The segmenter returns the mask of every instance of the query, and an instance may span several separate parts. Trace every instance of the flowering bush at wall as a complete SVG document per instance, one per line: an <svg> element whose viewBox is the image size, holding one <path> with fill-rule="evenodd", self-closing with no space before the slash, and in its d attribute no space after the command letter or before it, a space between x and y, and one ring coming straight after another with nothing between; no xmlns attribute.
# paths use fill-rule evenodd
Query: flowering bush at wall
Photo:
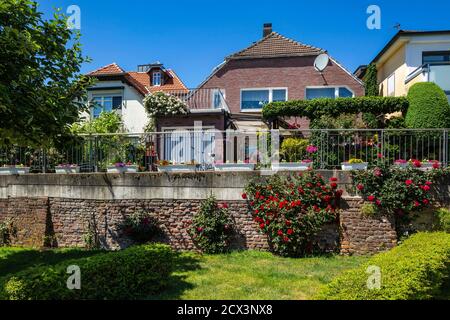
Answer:
<svg viewBox="0 0 450 320"><path fill-rule="evenodd" d="M404 168L392 167L387 166L380 163L380 164L369 170L365 171L352 172L353 183L357 190L365 199L377 207L378 211L386 212L401 217L409 213L423 209L431 205L432 200L431 191L431 187L436 180L445 174L445 170L437 168L429 171L423 171L413 167Z"/></svg>
<svg viewBox="0 0 450 320"><path fill-rule="evenodd" d="M191 225L188 231L194 242L203 252L211 254L223 253L228 251L233 228L233 224L228 211L228 203L218 203L214 196L211 196L202 202L199 212L194 217Z"/></svg>
<svg viewBox="0 0 450 320"><path fill-rule="evenodd" d="M156 219L148 212L139 210L126 217L124 221L120 227L123 233L137 243L146 243L152 240L153 238L161 233L161 230Z"/></svg>
<svg viewBox="0 0 450 320"><path fill-rule="evenodd" d="M182 114L188 114L188 107L183 101L176 97L167 93L159 91L147 95L144 99L144 105L150 120L149 122L148 129L153 130L155 123L155 117L160 116L166 116Z"/></svg>
<svg viewBox="0 0 450 320"><path fill-rule="evenodd" d="M261 182L257 181L251 182L246 188L242 198L247 199L252 210L253 219L258 225L261 231L267 235L272 251L276 254L283 256L298 256L307 253L310 247L312 239L325 223L332 221L336 218L336 210L342 191L337 189L337 179L332 177L330 183L325 182L322 176L310 170L288 177L272 176Z"/></svg>

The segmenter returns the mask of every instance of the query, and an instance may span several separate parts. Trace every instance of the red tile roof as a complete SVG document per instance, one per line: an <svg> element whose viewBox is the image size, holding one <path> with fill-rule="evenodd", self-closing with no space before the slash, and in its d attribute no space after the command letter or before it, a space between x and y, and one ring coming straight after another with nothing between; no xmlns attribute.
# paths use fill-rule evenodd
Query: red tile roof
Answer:
<svg viewBox="0 0 450 320"><path fill-rule="evenodd" d="M317 55L326 52L325 50L308 45L303 44L283 36L275 32L271 32L270 34L248 47L234 54L230 55L227 59L237 59L260 58L280 57L297 56Z"/></svg>
<svg viewBox="0 0 450 320"><path fill-rule="evenodd" d="M188 91L187 87L186 87L182 81L173 70L167 69L162 71L167 73L170 79L166 81L160 86L152 86L150 80L150 75L145 72L133 72L135 71L127 72L125 71L119 66L115 63L112 63L91 72L86 75L100 78L117 77L121 77L143 95L146 95L153 92L162 91Z"/></svg>

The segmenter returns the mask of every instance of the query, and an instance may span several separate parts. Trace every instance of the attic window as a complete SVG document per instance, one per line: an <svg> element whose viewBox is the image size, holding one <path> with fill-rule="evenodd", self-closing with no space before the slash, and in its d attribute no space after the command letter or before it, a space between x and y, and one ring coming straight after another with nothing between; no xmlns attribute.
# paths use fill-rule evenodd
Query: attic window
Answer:
<svg viewBox="0 0 450 320"><path fill-rule="evenodd" d="M162 78L161 72L159 71L152 73L152 85L155 86L161 86Z"/></svg>

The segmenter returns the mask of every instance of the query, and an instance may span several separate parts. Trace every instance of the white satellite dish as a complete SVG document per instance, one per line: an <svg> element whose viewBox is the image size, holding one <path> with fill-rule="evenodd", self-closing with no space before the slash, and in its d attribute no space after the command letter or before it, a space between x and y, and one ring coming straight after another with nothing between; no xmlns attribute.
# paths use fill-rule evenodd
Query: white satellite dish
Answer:
<svg viewBox="0 0 450 320"><path fill-rule="evenodd" d="M319 55L318 55L314 62L314 67L317 71L322 72L325 70L328 65L329 61L329 56L326 54L321 54Z"/></svg>

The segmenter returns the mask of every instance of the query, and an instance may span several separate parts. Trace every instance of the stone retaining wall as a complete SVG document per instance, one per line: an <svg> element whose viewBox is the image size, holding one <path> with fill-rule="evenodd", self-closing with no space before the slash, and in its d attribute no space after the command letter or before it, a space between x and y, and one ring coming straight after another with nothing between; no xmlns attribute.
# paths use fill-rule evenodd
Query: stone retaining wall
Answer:
<svg viewBox="0 0 450 320"><path fill-rule="evenodd" d="M113 249L124 247L131 243L120 233L119 226L127 215L138 210L144 210L152 213L161 225L165 235L160 240L169 243L176 249L191 250L196 248L187 232L188 223L199 209L200 201L212 193L221 201L227 202L236 226L236 235L233 242L233 248L268 249L267 239L259 231L257 225L253 222L246 203L240 196L245 185L255 173L235 173L223 174L197 173L176 175L158 174L135 174L115 175L97 174L57 175L33 175L0 177L0 222L11 217L18 231L13 240L13 244L37 246L51 245L61 247L84 246L89 225L94 226L103 247ZM361 198L351 197L347 194L342 201L342 210L336 223L325 226L315 240L315 245L326 251L333 251L345 254L363 254L379 252L393 247L396 243L396 235L393 221L385 217L364 217L360 214ZM344 189L347 177L341 175L340 180ZM327 178L336 175L331 172L321 172Z"/></svg>

